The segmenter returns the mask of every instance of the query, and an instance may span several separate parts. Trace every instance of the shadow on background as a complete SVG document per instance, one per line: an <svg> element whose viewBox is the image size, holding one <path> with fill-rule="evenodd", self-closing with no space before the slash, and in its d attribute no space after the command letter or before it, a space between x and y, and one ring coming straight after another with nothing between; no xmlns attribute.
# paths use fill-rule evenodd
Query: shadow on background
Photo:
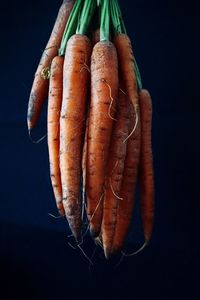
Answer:
<svg viewBox="0 0 200 300"><path fill-rule="evenodd" d="M46 140L37 145L30 142L27 131L26 122L27 103L34 72L53 25L61 1L48 0L34 1L12 1L3 2L1 9L0 28L2 29L1 66L3 70L0 83L1 97L0 121L1 151L0 226L0 300L10 299L74 299L159 299L163 300L182 299L196 299L195 293L198 289L198 271L200 267L198 236L199 237L199 152L198 133L193 130L199 128L199 97L198 93L200 60L199 28L199 10L194 1L148 1L144 0L128 1L120 1L128 32L133 42L135 55L141 72L144 87L150 89L153 100L153 144L156 191L156 208L154 234L150 245L141 254L126 260L114 271L114 261L109 263L102 259L102 251L97 251L94 267L89 271L87 261L80 251L75 251L67 245L68 226L65 220L55 220L49 217L48 213L57 214L50 182L48 156ZM46 132L45 115L44 111L37 133L39 137ZM94 247L88 237L83 247L90 256Z"/></svg>
<svg viewBox="0 0 200 300"><path fill-rule="evenodd" d="M198 254L193 252L193 257L183 249L166 249L155 248L150 245L143 253L131 258L126 258L122 264L116 269L114 268L116 261L107 262L103 259L102 252L98 250L94 262L94 266L90 268L88 262L79 250L74 250L69 247L66 234L49 230L38 230L29 226L22 226L6 223L0 223L1 243L0 256L1 270L1 294L6 296L2 299L12 299L13 297L23 299L67 299L107 299L108 296L118 299L157 299L180 299L179 296L183 299L192 299L191 297L195 291L193 287L192 291L185 274L189 274L191 282L195 285L197 277L197 271L194 267L193 262L194 256ZM90 240L87 238L83 247L87 253L91 249Z"/></svg>

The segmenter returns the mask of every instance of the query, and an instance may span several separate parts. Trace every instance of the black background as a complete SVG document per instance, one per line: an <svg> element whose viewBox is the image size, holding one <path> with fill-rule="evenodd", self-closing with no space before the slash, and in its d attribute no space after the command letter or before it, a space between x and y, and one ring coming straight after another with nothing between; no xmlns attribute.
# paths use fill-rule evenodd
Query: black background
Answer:
<svg viewBox="0 0 200 300"><path fill-rule="evenodd" d="M39 144L32 144L28 136L26 125L27 104L34 72L51 30L61 1L46 0L34 1L10 1L1 3L1 11L0 26L1 30L0 131L1 142L0 234L0 287L1 299L55 299L95 299L99 298L128 299L192 299L196 296L200 263L199 256L199 216L198 203L200 198L198 189L199 181L199 111L198 107L199 97L199 70L200 66L199 27L198 21L199 11L194 1L154 1L141 0L120 2L128 32L133 42L135 55L142 75L143 85L151 91L154 111L153 118L153 144L156 190L156 214L154 234L150 245L141 253L124 261L119 268L114 269L113 264L104 261L99 252L94 267L89 271L87 261L80 251L72 249L67 245L69 232L65 221L51 218L48 213L56 214L55 206L50 183L47 147L45 140ZM37 134L42 135L46 131L44 113ZM87 238L84 248L90 256L93 245Z"/></svg>

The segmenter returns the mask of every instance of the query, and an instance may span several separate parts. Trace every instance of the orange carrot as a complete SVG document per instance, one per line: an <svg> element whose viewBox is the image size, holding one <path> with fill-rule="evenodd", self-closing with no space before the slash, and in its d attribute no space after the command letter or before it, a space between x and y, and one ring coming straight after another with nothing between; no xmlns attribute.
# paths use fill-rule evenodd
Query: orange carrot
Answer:
<svg viewBox="0 0 200 300"><path fill-rule="evenodd" d="M80 190L81 180L81 167L84 133L86 117L86 103L89 80L89 76L88 65L90 64L91 46L89 39L85 36L80 34L71 36L67 44L63 73L63 98L60 121L60 164L63 199L63 204L65 212L69 225L76 240L79 241L81 237L81 228L82 224L81 215L81 194Z"/></svg>
<svg viewBox="0 0 200 300"><path fill-rule="evenodd" d="M130 136L127 142L127 152L125 162L123 178L120 196L123 200L119 201L118 200L117 218L117 222L115 228L114 239L113 237L112 253L119 252L123 247L126 236L131 222L133 209L135 200L135 190L138 172L140 153L141 132L140 123L140 117L138 120L138 124L134 132ZM133 107L131 107L130 122L130 133L136 121L135 118L135 113ZM139 110L138 115L139 117Z"/></svg>
<svg viewBox="0 0 200 300"><path fill-rule="evenodd" d="M126 139L129 133L129 119L130 105L124 92L121 89L119 92L119 97L117 105L117 110L116 121L113 128L110 148L109 153L108 165L106 181L105 193L103 209L103 219L101 228L103 244L104 252L106 258L109 258L112 246L113 239L117 220L117 212L118 202L124 200L120 197L120 193L123 176L124 166L125 156L126 158L127 143Z"/></svg>
<svg viewBox="0 0 200 300"><path fill-rule="evenodd" d="M116 50L113 44L108 41L100 41L94 46L92 54L91 65L91 102L89 119L88 136L87 167L86 182L87 204L87 213L90 225L90 234L95 237L99 234L101 227L103 208L104 185L105 179L105 173L108 158L108 154L113 123L113 118L115 114L115 108L118 91L118 66Z"/></svg>
<svg viewBox="0 0 200 300"><path fill-rule="evenodd" d="M49 82L48 77L49 79L49 71L52 59L58 54L58 49L59 49L64 30L70 13L74 4L75 0L64 0L59 10L51 35L44 51L41 58L37 69L35 75L30 95L28 106L27 119L28 127L29 131L35 127L39 118L42 108L43 103L47 99L48 95Z"/></svg>
<svg viewBox="0 0 200 300"><path fill-rule="evenodd" d="M48 110L48 122L47 120L48 128L48 146L49 154L50 168L51 180L55 197L58 210L62 216L65 214L62 202L62 191L60 174L59 157L59 138L60 128L59 123L60 117L60 113L62 101L62 89L63 83L62 85L63 75L63 69L64 57L56 56L52 61L51 67L49 87Z"/></svg>
<svg viewBox="0 0 200 300"><path fill-rule="evenodd" d="M136 74L134 68L134 58L130 39L129 38L126 34L117 34L114 39L114 43L116 47L119 63L119 68L122 75L127 96L130 100L134 108L135 112L136 112L138 105L138 90L137 85Z"/></svg>
<svg viewBox="0 0 200 300"><path fill-rule="evenodd" d="M148 243L151 237L152 233L154 217L154 181L153 162L151 142L151 133L152 111L152 104L151 97L148 91L143 89L139 94L139 98L141 117L141 130L142 134L141 139L141 152L139 173L139 177L141 192L141 207L142 221L145 239L145 242Z"/></svg>

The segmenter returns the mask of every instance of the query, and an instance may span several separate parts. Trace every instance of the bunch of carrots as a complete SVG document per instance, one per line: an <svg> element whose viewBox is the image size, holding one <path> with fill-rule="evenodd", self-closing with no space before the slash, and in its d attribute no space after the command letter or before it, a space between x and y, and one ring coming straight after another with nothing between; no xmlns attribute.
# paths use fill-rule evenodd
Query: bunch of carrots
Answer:
<svg viewBox="0 0 200 300"><path fill-rule="evenodd" d="M130 226L135 200L135 188L138 183L140 192L141 216L145 241L144 245L148 244L152 234L154 214L154 189L153 166L151 139L152 104L149 92L143 89L139 70L133 54L131 42L126 32L118 0L64 0L61 6L52 32L35 74L28 105L28 127L29 133L37 125L44 101L48 98L47 132L51 180L58 210L61 216L65 216L77 244L82 242L83 236L83 221L86 214L89 231L95 242L101 245L107 258L123 250L125 240Z"/></svg>

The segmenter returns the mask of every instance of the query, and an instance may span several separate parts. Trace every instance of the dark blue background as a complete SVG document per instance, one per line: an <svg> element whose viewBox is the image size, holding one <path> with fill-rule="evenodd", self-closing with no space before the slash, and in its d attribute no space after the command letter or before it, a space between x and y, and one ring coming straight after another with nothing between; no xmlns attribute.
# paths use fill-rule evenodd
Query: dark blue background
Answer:
<svg viewBox="0 0 200 300"><path fill-rule="evenodd" d="M0 237L0 270L1 276L0 287L1 299L21 298L26 299L94 299L105 297L132 299L193 299L197 288L198 271L200 266L198 241L199 237L198 188L199 171L198 167L199 159L199 111L198 107L199 95L198 91L200 60L198 8L194 1L190 2L166 0L161 1L151 0L121 1L124 17L128 32L132 39L136 58L141 71L144 86L151 91L154 109L153 122L153 145L155 169L156 195L156 216L154 234L150 245L140 255L125 260L121 267L114 271L112 263L106 263L98 252L94 268L89 272L88 263L78 250L74 251L67 245L67 224L64 220L49 218L48 213L56 213L49 176L49 170L46 140L37 145L31 143L28 137L26 125L26 115L28 98L34 73L38 62L52 28L60 3L52 0L28 1L23 0L17 1L11 0L1 4L0 26L1 30L1 85L0 132L1 142ZM45 131L44 115L36 134L42 135ZM89 238L83 248L90 254L92 245Z"/></svg>

